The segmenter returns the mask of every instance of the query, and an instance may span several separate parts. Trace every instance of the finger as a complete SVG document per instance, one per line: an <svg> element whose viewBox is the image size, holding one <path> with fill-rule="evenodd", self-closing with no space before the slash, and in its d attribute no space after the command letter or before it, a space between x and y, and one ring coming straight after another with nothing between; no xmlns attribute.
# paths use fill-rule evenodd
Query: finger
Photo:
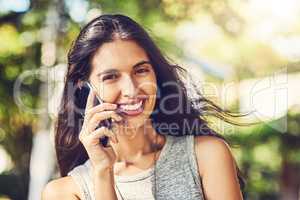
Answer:
<svg viewBox="0 0 300 200"><path fill-rule="evenodd" d="M91 132L95 130L101 121L111 118L116 121L119 122L123 120L123 118L114 111L105 111L98 113L94 114L92 118L89 121L88 128L89 132Z"/></svg>
<svg viewBox="0 0 300 200"><path fill-rule="evenodd" d="M95 114L99 112L101 112L107 110L113 110L117 109L117 105L116 104L106 103L102 103L102 104L95 106L86 111L86 117L88 120Z"/></svg>
<svg viewBox="0 0 300 200"><path fill-rule="evenodd" d="M90 90L89 93L87 100L85 112L92 108L93 107L95 106L92 104L94 104L94 100L96 95L96 92L92 90Z"/></svg>
<svg viewBox="0 0 300 200"><path fill-rule="evenodd" d="M100 128L99 128L92 132L88 137L89 137L93 140L97 139L98 141L101 137L106 136L110 138L113 143L117 143L117 139L114 133L107 128L106 127L102 127Z"/></svg>

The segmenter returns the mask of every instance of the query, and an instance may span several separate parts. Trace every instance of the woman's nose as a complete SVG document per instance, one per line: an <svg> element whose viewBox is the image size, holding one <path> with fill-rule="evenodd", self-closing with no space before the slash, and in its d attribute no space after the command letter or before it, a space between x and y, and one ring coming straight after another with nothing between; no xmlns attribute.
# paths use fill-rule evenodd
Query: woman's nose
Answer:
<svg viewBox="0 0 300 200"><path fill-rule="evenodd" d="M122 94L125 98L126 97L132 98L136 96L138 89L136 86L135 82L134 82L130 76L125 76L121 82L121 88Z"/></svg>

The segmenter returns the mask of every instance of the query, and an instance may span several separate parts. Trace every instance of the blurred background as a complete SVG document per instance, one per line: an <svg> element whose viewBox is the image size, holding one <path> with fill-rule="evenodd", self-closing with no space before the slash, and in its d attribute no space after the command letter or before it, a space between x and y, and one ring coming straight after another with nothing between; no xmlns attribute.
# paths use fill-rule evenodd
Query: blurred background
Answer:
<svg viewBox="0 0 300 200"><path fill-rule="evenodd" d="M68 49L83 25L98 15L108 13L120 13L128 15L143 25L168 57L184 67L189 71L193 80L205 96L227 109L240 112L251 112L243 122L261 122L252 126L234 126L212 118L212 126L227 138L232 145L232 151L247 182L243 198L254 200L299 200L300 190L300 53L300 0L294 0L142 0L98 0L93 1L83 0L0 0L0 181L0 200L9 199L19 200L28 199L33 200L40 199L41 188L52 178L58 177L55 155L53 149L53 126L59 102L66 65L66 56Z"/></svg>

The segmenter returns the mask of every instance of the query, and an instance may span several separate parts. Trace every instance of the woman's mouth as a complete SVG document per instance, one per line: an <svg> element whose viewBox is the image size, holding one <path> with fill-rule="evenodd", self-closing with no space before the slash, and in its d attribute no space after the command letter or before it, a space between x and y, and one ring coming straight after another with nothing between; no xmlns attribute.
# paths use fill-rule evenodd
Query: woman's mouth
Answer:
<svg viewBox="0 0 300 200"><path fill-rule="evenodd" d="M129 116L134 116L138 115L142 113L144 109L144 101L146 100L142 99L137 102L132 104L123 104L119 105L119 112L120 112Z"/></svg>

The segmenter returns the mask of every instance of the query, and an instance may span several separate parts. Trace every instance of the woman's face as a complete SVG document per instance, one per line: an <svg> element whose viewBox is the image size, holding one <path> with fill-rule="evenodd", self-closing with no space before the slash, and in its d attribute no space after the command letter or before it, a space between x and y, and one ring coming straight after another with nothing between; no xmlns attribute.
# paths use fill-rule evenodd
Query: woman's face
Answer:
<svg viewBox="0 0 300 200"><path fill-rule="evenodd" d="M112 42L104 43L96 52L91 61L92 68L91 71L90 80L98 92L99 97L105 102L117 104L122 113L122 115L128 123L127 126L137 128L144 124L146 119L148 119L153 110L155 105L157 88L155 72L148 57L143 49L133 41L115 40Z"/></svg>

